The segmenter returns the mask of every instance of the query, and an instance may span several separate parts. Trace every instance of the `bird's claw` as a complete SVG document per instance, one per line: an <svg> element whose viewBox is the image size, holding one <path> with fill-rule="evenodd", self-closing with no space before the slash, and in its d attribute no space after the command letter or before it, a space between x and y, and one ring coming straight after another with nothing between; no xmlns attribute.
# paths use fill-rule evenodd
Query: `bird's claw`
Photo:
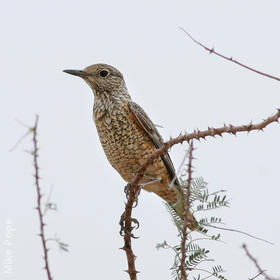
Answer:
<svg viewBox="0 0 280 280"><path fill-rule="evenodd" d="M121 228L120 231L120 235L123 236L124 236L125 233L129 235L131 237L135 239L139 238L133 235L132 230L137 229L139 228L139 224L138 220L134 218L130 218L130 222L135 224L135 226L131 226L131 231L130 231L125 227L127 227L126 222L125 214L124 212L121 216L119 223Z"/></svg>
<svg viewBox="0 0 280 280"><path fill-rule="evenodd" d="M131 228L133 229L138 229L140 225L137 219L135 218L131 218L131 222L135 224L136 225Z"/></svg>
<svg viewBox="0 0 280 280"><path fill-rule="evenodd" d="M131 190L131 184L129 183L125 186L124 191L126 195L126 199L128 200L129 199L129 195ZM135 195L135 200L132 206L132 208L133 208L137 207L138 203L138 197L140 193L141 189L142 188L137 188L137 193Z"/></svg>
<svg viewBox="0 0 280 280"><path fill-rule="evenodd" d="M129 183L125 186L124 190L127 200L129 196L130 188L131 184Z"/></svg>

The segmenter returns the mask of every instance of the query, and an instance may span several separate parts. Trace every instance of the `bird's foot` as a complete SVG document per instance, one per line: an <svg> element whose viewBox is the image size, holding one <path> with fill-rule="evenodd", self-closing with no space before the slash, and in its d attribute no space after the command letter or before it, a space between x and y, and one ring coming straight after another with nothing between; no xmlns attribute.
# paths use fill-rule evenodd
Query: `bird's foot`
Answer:
<svg viewBox="0 0 280 280"><path fill-rule="evenodd" d="M127 200L129 196L130 188L131 184L129 182L124 188L124 192L126 196Z"/></svg>
<svg viewBox="0 0 280 280"><path fill-rule="evenodd" d="M130 219L125 218L125 211L121 216L119 223L121 228L120 231L120 235L123 236L124 236L125 233L129 235L131 237L136 239L139 237L133 236L135 235L131 232L135 229L138 229L139 227L139 223L137 219L133 218L128 218ZM134 226L131 225L134 224Z"/></svg>
<svg viewBox="0 0 280 280"><path fill-rule="evenodd" d="M132 204L135 204L131 207L133 208L137 207L138 203L138 197L140 193L141 189L141 187L137 187L134 195L134 203ZM125 186L124 191L126 195L126 198L128 201L129 197L131 190L131 184L129 183Z"/></svg>
<svg viewBox="0 0 280 280"><path fill-rule="evenodd" d="M162 180L160 179L155 179L148 182L144 183L143 183L139 185L142 189L143 188L148 185L156 183L161 183Z"/></svg>

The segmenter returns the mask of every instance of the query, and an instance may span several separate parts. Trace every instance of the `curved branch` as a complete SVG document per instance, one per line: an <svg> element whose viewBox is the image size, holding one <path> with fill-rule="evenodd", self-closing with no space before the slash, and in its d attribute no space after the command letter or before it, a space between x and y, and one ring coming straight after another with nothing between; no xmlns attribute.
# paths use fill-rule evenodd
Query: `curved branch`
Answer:
<svg viewBox="0 0 280 280"><path fill-rule="evenodd" d="M255 258L251 255L248 249L246 244L243 244L242 247L244 250L249 259L254 263L260 274L262 274L266 280L280 280L276 278L273 278L269 276L264 272L266 271L262 269Z"/></svg>
<svg viewBox="0 0 280 280"><path fill-rule="evenodd" d="M186 271L187 269L186 264L187 250L186 246L187 236L187 227L189 223L188 219L188 215L190 208L190 197L191 191L192 173L193 169L192 168L193 152L194 148L193 146L193 142L191 141L188 154L189 155L189 159L187 167L188 167L187 172L188 175L187 180L186 192L186 196L182 197L184 198L184 211L182 216L183 222L182 232L181 241L181 265L180 263L181 276L182 280L187 280L187 275Z"/></svg>
<svg viewBox="0 0 280 280"><path fill-rule="evenodd" d="M44 258L45 265L44 269L45 269L47 274L48 280L52 280L48 259L48 249L46 244L47 242L45 235L44 228L46 224L44 222L43 217L43 213L41 205L41 200L42 196L40 187L39 183L40 177L39 178L38 151L37 130L39 117L37 114L36 118L35 123L33 128L31 128L33 132L33 143L34 149L32 153L34 164L35 173L34 175L35 179L35 183L37 195L37 203L36 210L38 211L40 226L40 231L39 235L41 239L43 248L44 255L43 260Z"/></svg>
<svg viewBox="0 0 280 280"><path fill-rule="evenodd" d="M215 51L214 48L211 49L200 42L198 41L189 34L186 30L181 27L179 28L194 42L203 48L211 54L213 53L214 54L222 58L230 61L242 67L259 74L275 80L280 81L280 78L266 73L260 71L254 68L248 66L244 64L239 62L231 57L228 57L222 54Z"/></svg>
<svg viewBox="0 0 280 280"><path fill-rule="evenodd" d="M221 138L223 134L231 134L235 135L240 132L249 132L254 130L261 131L270 124L274 122L278 122L280 117L280 109L277 109L277 113L259 123L255 124L250 123L246 125L237 126L229 125L225 125L219 128L208 127L208 129L203 131L196 130L192 133L184 134L172 139L167 142L160 148L155 151L144 161L142 165L137 172L137 173L131 183L131 187L135 187L143 176L146 169L149 165L153 163L154 160L163 154L167 153L170 148L176 144L185 142L186 141L188 142L194 139L198 140L203 139L209 136L210 137L221 136Z"/></svg>
<svg viewBox="0 0 280 280"><path fill-rule="evenodd" d="M121 227L120 235L124 234L123 235L124 241L124 245L121 249L125 251L127 259L128 267L129 268L125 271L128 273L131 280L137 280L137 275L138 271L136 270L135 263L136 256L134 254L131 243L131 238L136 238L132 233L132 232L134 228L132 225L133 222L136 223L136 227L138 227L138 222L137 220L132 218L132 209L136 206L133 206L135 202L137 205L138 197L140 189L138 185L132 186L128 185L128 188L127 201L125 205L125 210L121 217L120 223Z"/></svg>

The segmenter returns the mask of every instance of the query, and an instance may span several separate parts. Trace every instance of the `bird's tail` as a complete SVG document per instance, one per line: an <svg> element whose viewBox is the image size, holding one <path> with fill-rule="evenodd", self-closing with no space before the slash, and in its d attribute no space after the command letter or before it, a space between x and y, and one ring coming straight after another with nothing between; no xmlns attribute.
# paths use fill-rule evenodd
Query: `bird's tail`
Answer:
<svg viewBox="0 0 280 280"><path fill-rule="evenodd" d="M166 201L169 205L178 215L181 219L183 218L184 210L185 199L185 195L181 187L177 185L174 185L170 190L169 185L160 183L157 183L153 184L149 184L142 188L147 191L152 192L156 194ZM190 209L187 214L188 229L195 230L198 228L198 223Z"/></svg>

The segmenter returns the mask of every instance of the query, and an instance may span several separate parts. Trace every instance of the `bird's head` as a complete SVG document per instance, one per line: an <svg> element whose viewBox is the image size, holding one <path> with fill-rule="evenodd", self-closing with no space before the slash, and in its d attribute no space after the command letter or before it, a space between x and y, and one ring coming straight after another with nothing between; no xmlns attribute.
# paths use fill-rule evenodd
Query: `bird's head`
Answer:
<svg viewBox="0 0 280 280"><path fill-rule="evenodd" d="M128 95L124 79L122 73L112 66L105 64L95 64L90 66L89 66L82 70L62 70L69 74L81 77L92 89L96 98L100 97L100 95L104 95L115 97L122 96L124 97Z"/></svg>

